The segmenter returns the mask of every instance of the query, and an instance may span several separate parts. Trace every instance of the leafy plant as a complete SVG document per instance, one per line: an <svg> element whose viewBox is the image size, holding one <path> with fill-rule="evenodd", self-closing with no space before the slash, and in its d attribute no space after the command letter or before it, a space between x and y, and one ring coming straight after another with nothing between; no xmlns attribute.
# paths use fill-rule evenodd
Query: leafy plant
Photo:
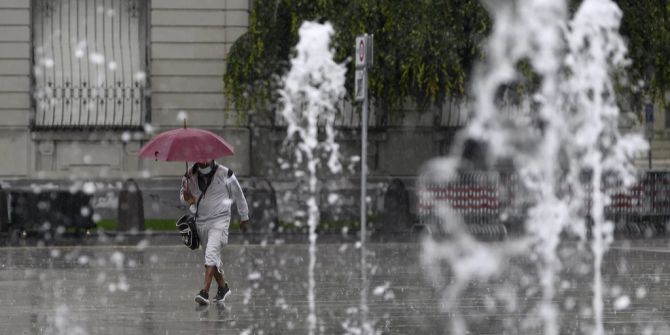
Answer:
<svg viewBox="0 0 670 335"><path fill-rule="evenodd" d="M330 0L256 0L252 9L249 31L234 43L229 54L225 78L225 93L233 106L239 110L269 111L273 110L280 78L289 68L288 61L292 47L298 41L297 30L304 20L330 21L336 30L332 46L338 62L348 62L353 54L355 37L367 32L374 34L374 67L370 70L369 93L384 111L401 111L408 100L423 110L435 104L439 105L449 97L464 96L467 78L480 54L479 47L481 41L488 33L490 22L486 12L476 0L382 1L378 0L340 1ZM347 92L353 92L353 62L348 63Z"/></svg>
<svg viewBox="0 0 670 335"><path fill-rule="evenodd" d="M440 105L447 99L463 97L474 65L482 56L481 46L491 27L491 20L479 0L430 0L408 1L358 0L258 0L253 2L249 31L235 42L228 56L225 77L225 93L231 106L241 111L254 111L258 117L267 116L274 108L281 76L289 69L288 61L292 47L298 41L297 30L304 20L330 21L336 32L332 46L336 51L336 62L348 62L347 92L353 92L353 57L355 36L365 33L374 34L374 65L369 74L369 93L386 117L407 107L407 103L421 110ZM665 93L670 85L670 10L670 2L662 0L615 0L623 12L621 32L627 40L632 65L616 76L626 80L616 87L629 99L630 106L640 106L644 97L665 101ZM569 9L574 12L582 0L569 0ZM532 78L532 71L520 64L521 72Z"/></svg>

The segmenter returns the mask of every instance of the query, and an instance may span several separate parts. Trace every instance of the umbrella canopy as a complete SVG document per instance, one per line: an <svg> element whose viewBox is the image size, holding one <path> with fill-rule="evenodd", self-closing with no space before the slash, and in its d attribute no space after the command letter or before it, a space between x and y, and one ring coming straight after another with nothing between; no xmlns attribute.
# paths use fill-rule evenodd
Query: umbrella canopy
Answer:
<svg viewBox="0 0 670 335"><path fill-rule="evenodd" d="M180 128L161 133L154 137L139 150L138 155L142 157L165 161L177 161L200 162L207 161L228 155L234 155L234 148L221 137L209 131L195 128Z"/></svg>

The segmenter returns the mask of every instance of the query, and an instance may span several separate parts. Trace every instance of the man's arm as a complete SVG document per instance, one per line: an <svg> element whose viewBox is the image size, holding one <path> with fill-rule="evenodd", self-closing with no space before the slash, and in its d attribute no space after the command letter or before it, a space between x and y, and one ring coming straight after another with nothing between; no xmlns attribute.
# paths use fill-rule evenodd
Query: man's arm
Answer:
<svg viewBox="0 0 670 335"><path fill-rule="evenodd" d="M232 197L236 205L241 219L240 228L241 231L245 232L249 223L249 214L248 205L246 199L244 195L241 187L237 179L231 170L229 173L229 182L231 186Z"/></svg>

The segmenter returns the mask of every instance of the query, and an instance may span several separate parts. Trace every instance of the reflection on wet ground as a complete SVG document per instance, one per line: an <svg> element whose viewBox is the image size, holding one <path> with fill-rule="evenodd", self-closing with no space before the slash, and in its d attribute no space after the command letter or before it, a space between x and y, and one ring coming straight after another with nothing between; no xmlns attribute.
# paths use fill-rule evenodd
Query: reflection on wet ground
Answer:
<svg viewBox="0 0 670 335"><path fill-rule="evenodd" d="M306 333L308 245L304 244L231 244L224 250L225 276L233 291L224 305L196 306L193 298L202 284L201 253L179 245L156 245L144 240L133 246L19 247L0 248L0 309L2 333L49 334L208 334L212 333L277 334ZM670 270L665 261L670 252L668 241L662 240L616 241L603 266L607 292L605 302L606 329L612 334L670 334L670 313L669 296ZM370 248L369 314L376 330L385 334L448 334L450 315L441 311L440 291L427 281L420 260L421 248L419 243L371 243ZM360 301L360 251L354 242L318 244L316 301L319 330L323 334L346 333L349 327L357 327ZM473 284L465 291L458 305L474 334L519 333L533 328L520 324L538 298L537 288L509 272L489 282ZM590 326L591 274L589 268L569 259L577 259L578 249L568 247L564 253L565 262L556 303L561 311L561 334L581 334ZM496 291L516 295L515 308L509 309L496 298ZM215 294L216 284L209 294Z"/></svg>

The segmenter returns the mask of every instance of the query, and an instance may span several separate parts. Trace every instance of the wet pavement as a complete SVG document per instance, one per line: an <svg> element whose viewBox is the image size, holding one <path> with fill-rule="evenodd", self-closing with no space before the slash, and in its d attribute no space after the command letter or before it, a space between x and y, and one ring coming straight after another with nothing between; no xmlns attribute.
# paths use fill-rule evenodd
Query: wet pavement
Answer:
<svg viewBox="0 0 670 335"><path fill-rule="evenodd" d="M306 334L308 310L307 289L308 245L303 243L232 243L224 250L225 276L233 291L224 304L197 307L193 299L202 284L201 253L177 244L158 243L151 240L141 240L134 245L78 246L8 246L0 250L0 334ZM369 243L369 316L379 334L449 334L453 314L442 310L440 285L428 281L422 264L420 243ZM606 287L605 302L605 327L609 334L670 334L670 267L666 264L670 251L667 239L617 241L607 255L603 268ZM319 243L315 273L318 334L355 333L358 328L361 286L360 249L354 241ZM539 295L537 286L510 271L485 283L473 283L461 294L458 311L464 317L472 334L539 334L531 316ZM560 309L561 334L587 334L591 321L590 304L592 275L587 267L570 261L579 258L580 250L568 247L563 254L566 260L555 303ZM501 302L500 292L515 292L514 309ZM444 283L451 281L447 272ZM209 294L215 294L216 283Z"/></svg>

